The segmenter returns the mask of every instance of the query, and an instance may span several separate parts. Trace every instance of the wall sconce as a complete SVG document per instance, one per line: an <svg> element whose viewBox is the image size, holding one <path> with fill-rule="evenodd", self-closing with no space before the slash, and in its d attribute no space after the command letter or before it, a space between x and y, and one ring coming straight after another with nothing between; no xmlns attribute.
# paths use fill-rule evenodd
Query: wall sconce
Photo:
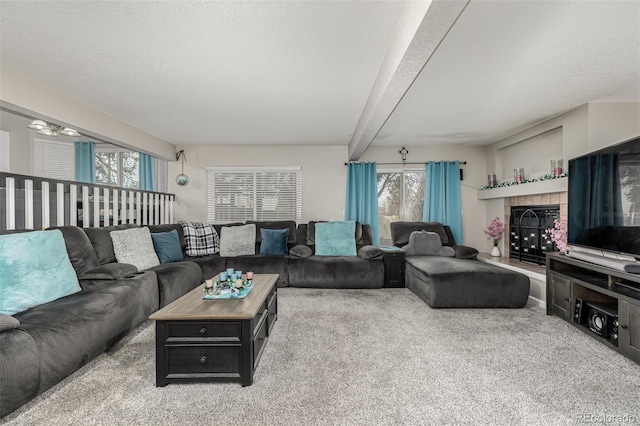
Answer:
<svg viewBox="0 0 640 426"><path fill-rule="evenodd" d="M189 184L190 180L190 178L185 174L184 173L184 164L186 160L186 156L184 150L181 150L176 153L176 161L180 160L181 158L182 164L182 172L176 178L176 183L180 186L185 186Z"/></svg>
<svg viewBox="0 0 640 426"><path fill-rule="evenodd" d="M403 166L405 165L407 158L407 154L410 152L404 147L402 147L401 150L397 151L401 154L401 158Z"/></svg>

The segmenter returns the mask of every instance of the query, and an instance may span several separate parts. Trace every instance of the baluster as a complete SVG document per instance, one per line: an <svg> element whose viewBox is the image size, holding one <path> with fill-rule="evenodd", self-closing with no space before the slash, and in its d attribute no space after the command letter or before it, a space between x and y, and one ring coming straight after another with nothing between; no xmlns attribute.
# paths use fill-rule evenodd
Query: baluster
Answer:
<svg viewBox="0 0 640 426"><path fill-rule="evenodd" d="M34 229L34 223L33 198L33 181L31 180L25 179L24 183L25 187L25 229Z"/></svg>
<svg viewBox="0 0 640 426"><path fill-rule="evenodd" d="M135 223L135 201L134 194L132 191L128 191L129 203L129 223Z"/></svg>
<svg viewBox="0 0 640 426"><path fill-rule="evenodd" d="M10 177L5 178L6 186L6 192L5 196L6 200L6 230L15 230L15 213L16 209L15 202L15 179Z"/></svg>
<svg viewBox="0 0 640 426"><path fill-rule="evenodd" d="M41 207L42 213L42 222L41 224L43 229L50 227L50 202L49 183L42 181L41 184L41 197L42 203Z"/></svg>
<svg viewBox="0 0 640 426"><path fill-rule="evenodd" d="M163 193L160 197L160 224L164 224L166 223L165 210L165 196Z"/></svg>
<svg viewBox="0 0 640 426"><path fill-rule="evenodd" d="M64 215L65 211L64 200L64 184L60 183L56 183L56 226L64 226Z"/></svg>
<svg viewBox="0 0 640 426"><path fill-rule="evenodd" d="M105 188L103 191L104 196L103 203L103 226L106 226L104 227L110 226L110 205L109 190Z"/></svg>
<svg viewBox="0 0 640 426"><path fill-rule="evenodd" d="M141 223L142 211L142 195L140 192L136 192L136 223L139 225Z"/></svg>
<svg viewBox="0 0 640 426"><path fill-rule="evenodd" d="M153 194L154 215L154 222L152 223L156 225L160 223L160 219L159 215L160 211L159 206L159 195L157 194Z"/></svg>
<svg viewBox="0 0 640 426"><path fill-rule="evenodd" d="M119 214L118 210L119 206L118 195L119 191L117 189L113 189L112 199L114 200L112 201L113 207L113 225L118 225L119 223Z"/></svg>
<svg viewBox="0 0 640 426"><path fill-rule="evenodd" d="M122 224L128 223L127 218L128 218L127 213L127 191L122 189L121 194L121 210L120 215L122 222Z"/></svg>
<svg viewBox="0 0 640 426"><path fill-rule="evenodd" d="M90 213L89 192L89 188L86 186L82 186L82 208L83 222L82 226L87 229L90 225Z"/></svg>
<svg viewBox="0 0 640 426"><path fill-rule="evenodd" d="M69 225L77 226L78 206L78 199L77 186L71 183L69 194ZM64 225L64 210L63 208L62 215L58 217L58 220L62 219ZM63 196L64 199L64 193Z"/></svg>
<svg viewBox="0 0 640 426"><path fill-rule="evenodd" d="M147 194L146 192L142 194L142 223L143 225L147 225L149 212L148 211L149 206L148 205L148 192Z"/></svg>
<svg viewBox="0 0 640 426"><path fill-rule="evenodd" d="M99 203L100 199L99 192L99 188L94 186L93 190L93 194L94 200L93 199L94 218L93 227L100 227L100 208Z"/></svg>

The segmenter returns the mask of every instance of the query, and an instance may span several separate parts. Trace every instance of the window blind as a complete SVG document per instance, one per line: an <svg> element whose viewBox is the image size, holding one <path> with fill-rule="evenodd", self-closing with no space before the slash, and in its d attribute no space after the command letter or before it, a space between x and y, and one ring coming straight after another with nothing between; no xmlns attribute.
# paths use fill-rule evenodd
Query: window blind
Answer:
<svg viewBox="0 0 640 426"><path fill-rule="evenodd" d="M166 160L156 159L157 162L156 167L156 186L158 192L168 192L168 163Z"/></svg>
<svg viewBox="0 0 640 426"><path fill-rule="evenodd" d="M73 143L34 139L34 175L36 176L62 180L75 180L75 148Z"/></svg>
<svg viewBox="0 0 640 426"><path fill-rule="evenodd" d="M302 177L301 166L275 168L231 168L213 167L207 168L208 180L208 221L212 223L223 223L252 220L268 221L279 220L291 220L300 221L302 216Z"/></svg>

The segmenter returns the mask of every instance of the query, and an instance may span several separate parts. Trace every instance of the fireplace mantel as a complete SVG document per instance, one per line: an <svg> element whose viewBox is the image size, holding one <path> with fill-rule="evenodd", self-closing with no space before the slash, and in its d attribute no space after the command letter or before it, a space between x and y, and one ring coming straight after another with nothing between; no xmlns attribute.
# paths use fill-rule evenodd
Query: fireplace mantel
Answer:
<svg viewBox="0 0 640 426"><path fill-rule="evenodd" d="M523 184L477 191L477 196L479 200L484 200L500 198L505 198L517 196L544 194L549 193L566 192L568 188L568 178L560 178L558 179L554 179L527 183Z"/></svg>

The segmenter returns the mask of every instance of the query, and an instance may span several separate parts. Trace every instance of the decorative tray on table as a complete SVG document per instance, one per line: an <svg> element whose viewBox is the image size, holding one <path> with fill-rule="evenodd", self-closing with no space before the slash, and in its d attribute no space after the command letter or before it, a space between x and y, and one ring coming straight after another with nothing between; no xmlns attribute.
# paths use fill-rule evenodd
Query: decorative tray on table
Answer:
<svg viewBox="0 0 640 426"><path fill-rule="evenodd" d="M222 299L241 299L246 297L254 287L253 283L249 281L244 281L242 287L237 287L228 283L213 282L213 287L205 287L204 289L205 293L203 299L213 300Z"/></svg>

